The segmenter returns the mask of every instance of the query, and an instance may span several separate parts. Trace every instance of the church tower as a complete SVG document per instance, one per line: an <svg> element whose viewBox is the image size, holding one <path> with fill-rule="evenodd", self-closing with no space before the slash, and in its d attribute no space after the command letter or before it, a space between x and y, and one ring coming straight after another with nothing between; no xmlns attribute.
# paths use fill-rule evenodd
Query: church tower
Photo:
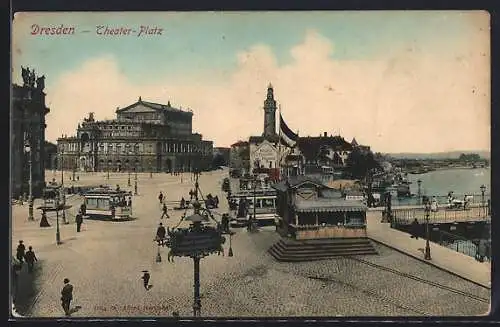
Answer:
<svg viewBox="0 0 500 327"><path fill-rule="evenodd" d="M273 87L270 83L268 86L266 99L264 102L264 128L263 137L272 137L276 135L276 101L274 100Z"/></svg>

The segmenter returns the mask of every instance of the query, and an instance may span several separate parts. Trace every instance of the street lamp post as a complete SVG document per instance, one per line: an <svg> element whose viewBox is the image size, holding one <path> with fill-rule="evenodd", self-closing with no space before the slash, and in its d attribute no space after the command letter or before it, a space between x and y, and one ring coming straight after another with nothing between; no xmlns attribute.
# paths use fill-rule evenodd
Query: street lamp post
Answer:
<svg viewBox="0 0 500 327"><path fill-rule="evenodd" d="M253 189L253 215L248 221L248 229L249 231L253 231L254 229L254 222L256 218L256 196L257 180L257 176L255 175L254 174L252 183Z"/></svg>
<svg viewBox="0 0 500 327"><path fill-rule="evenodd" d="M151 179L153 177L152 168L153 170L152 166L152 162L150 158L149 162L150 172L150 177Z"/></svg>
<svg viewBox="0 0 500 327"><path fill-rule="evenodd" d="M223 250L222 246L225 242L224 233L219 222L216 228L202 224L204 221L208 221L209 217L213 218L208 209L202 208L201 204L198 200L198 194L199 190L198 177L199 173L195 170L195 191L190 193L192 199L191 204L194 210L194 214L184 219L191 223L189 228L185 229L181 228L172 230L168 232L169 238L166 245L171 249L169 255L169 262L171 257L189 257L193 259L194 267L193 276L194 280L193 287L193 313L195 317L199 317L201 313L200 280L200 261L201 259L214 253L219 253ZM228 256L232 257L233 255L231 244ZM230 243L231 241L231 232L228 232L230 236Z"/></svg>
<svg viewBox="0 0 500 327"><path fill-rule="evenodd" d="M109 171L109 159L107 162L106 168L107 166L107 180L111 179L110 178Z"/></svg>
<svg viewBox="0 0 500 327"><path fill-rule="evenodd" d="M137 170L137 165L136 163L134 170L135 170L134 183L134 195L138 195L138 187Z"/></svg>
<svg viewBox="0 0 500 327"><path fill-rule="evenodd" d="M486 187L483 183L480 188L482 197L481 200L481 204L482 210L484 214L486 213L485 210L485 193Z"/></svg>
<svg viewBox="0 0 500 327"><path fill-rule="evenodd" d="M63 159L64 149L62 145L61 147L61 187L63 187L64 183L64 163Z"/></svg>
<svg viewBox="0 0 500 327"><path fill-rule="evenodd" d="M66 220L66 213L65 215L66 204L65 193L64 188L61 188L61 192L62 206L62 213L63 223L65 224L69 224L69 221Z"/></svg>
<svg viewBox="0 0 500 327"><path fill-rule="evenodd" d="M131 183L130 174L131 176L130 171L130 167L128 167L128 186L131 186Z"/></svg>
<svg viewBox="0 0 500 327"><path fill-rule="evenodd" d="M421 186L422 182L419 178L419 180L417 180L418 188L418 204L421 205L422 203L421 190Z"/></svg>
<svg viewBox="0 0 500 327"><path fill-rule="evenodd" d="M425 204L426 225L426 242L424 259L427 260L431 260L430 246L430 242L429 219L431 208L429 201L428 200Z"/></svg>
<svg viewBox="0 0 500 327"><path fill-rule="evenodd" d="M73 183L75 181L76 167L77 164L76 161L77 158L75 158L75 162L73 166L73 170L72 179Z"/></svg>
<svg viewBox="0 0 500 327"><path fill-rule="evenodd" d="M60 232L59 219L59 200L60 199L56 198L56 242L58 245L61 244Z"/></svg>
<svg viewBox="0 0 500 327"><path fill-rule="evenodd" d="M29 206L28 219L30 221L34 220L33 213L33 199L32 186L33 182L32 171L32 155L30 143L27 139L27 142L25 146L25 152L26 152L28 156L29 174L29 197L28 202Z"/></svg>

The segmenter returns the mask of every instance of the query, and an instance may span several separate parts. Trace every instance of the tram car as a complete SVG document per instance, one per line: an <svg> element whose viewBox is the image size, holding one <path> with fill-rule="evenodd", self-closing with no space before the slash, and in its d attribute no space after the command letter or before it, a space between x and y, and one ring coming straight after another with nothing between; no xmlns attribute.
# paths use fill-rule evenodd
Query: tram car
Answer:
<svg viewBox="0 0 500 327"><path fill-rule="evenodd" d="M232 210L231 214L232 218L229 224L233 227L243 227L248 225L250 218L254 213L254 204L255 206L255 220L258 226L271 226L276 224L278 217L276 213L277 201L277 194L273 191L262 190L254 192L250 191L232 194L229 200L232 204L236 203L236 206L230 206Z"/></svg>
<svg viewBox="0 0 500 327"><path fill-rule="evenodd" d="M84 196L86 207L86 215L90 217L100 218L104 217L113 220L123 220L131 217L132 209L131 207L127 205L127 197L130 196L130 192L118 190L114 190L104 187L102 188L95 188L86 192Z"/></svg>
<svg viewBox="0 0 500 327"><path fill-rule="evenodd" d="M42 207L48 210L56 210L61 209L63 208L64 202L62 198L63 195L61 186L55 185L49 185L48 187L44 188L42 198L43 196L43 205Z"/></svg>

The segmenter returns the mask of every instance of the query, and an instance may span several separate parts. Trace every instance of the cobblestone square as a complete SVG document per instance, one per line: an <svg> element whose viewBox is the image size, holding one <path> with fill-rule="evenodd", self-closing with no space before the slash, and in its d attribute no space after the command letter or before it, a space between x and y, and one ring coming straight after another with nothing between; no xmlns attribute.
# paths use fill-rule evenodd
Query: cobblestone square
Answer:
<svg viewBox="0 0 500 327"><path fill-rule="evenodd" d="M201 260L201 286L202 316L212 317L307 316L363 316L482 315L488 312L490 295L488 290L381 245L375 245L379 255L360 257L361 261L346 258L304 263L277 263L266 251L279 238L272 228L262 228L258 233L247 233L245 229L236 229L232 241L234 257L227 257L228 241L224 246L224 256L213 255ZM28 206L12 205L12 252L21 238L27 245L32 245L38 258L35 273L31 276L24 270L21 275L23 299L18 299L20 309L24 315L32 317L60 317L64 315L59 300L64 278L69 278L74 286L72 307L81 307L72 316L87 317L171 316L175 310L182 316L192 316L193 282L193 263L191 259L175 258L173 263L167 261L167 248L161 248L162 263L155 263L158 248L153 239L162 213L157 197L162 190L168 201L177 201L194 187L192 176L186 172L182 177L163 174L138 174L139 195L133 197L133 220L117 222L94 220L85 220L82 233L77 233L74 221L75 210L83 200L78 196L69 196L67 202L73 206L67 213L69 224L61 224L62 245L55 244L55 214L49 213L50 228L39 228L40 212L36 213L36 222L27 221ZM216 213L227 212L227 203L221 188L222 179L227 175L227 170L202 173L199 184L205 196L209 193L218 196L221 201ZM108 182L105 173L79 174L79 184L107 184L127 189L127 174L112 173ZM162 224L172 227L178 225L182 211L175 211L169 205L170 219L164 219ZM142 270L150 270L152 289L146 292L141 281ZM395 269L402 274L379 270L363 261ZM404 273L416 276L422 280L403 277ZM436 287L421 280L444 286ZM47 178L52 179L52 172L47 172Z"/></svg>

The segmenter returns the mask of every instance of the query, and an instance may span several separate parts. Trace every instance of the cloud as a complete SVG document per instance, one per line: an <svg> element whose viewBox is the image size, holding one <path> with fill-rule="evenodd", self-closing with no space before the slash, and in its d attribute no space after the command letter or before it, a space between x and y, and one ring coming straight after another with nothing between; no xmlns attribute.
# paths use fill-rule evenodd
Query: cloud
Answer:
<svg viewBox="0 0 500 327"><path fill-rule="evenodd" d="M150 83L128 79L121 71L114 57L109 56L93 59L59 77L46 92L51 112L47 117L47 138L53 141L62 134L73 135L78 122L92 110L98 119L113 118L115 109L135 102L140 95L145 100L164 103L170 100L173 105L194 110L193 128L220 146L227 146L239 139L244 139L251 135L261 135L263 127L263 103L268 83L272 83L275 89L275 97L282 106L282 113L289 126L303 135L317 136L324 131L334 134L341 134L348 139L355 137L359 142L371 145L375 151L390 152L425 152L457 150L489 149L490 131L489 42L487 31L453 51L437 50L433 52L416 46L388 49L386 55L372 60L335 60L333 42L312 30L308 30L303 41L290 50L291 62L280 65L269 46L258 44L237 54L238 66L233 72L219 72L217 78L202 73L198 76L179 77Z"/></svg>

